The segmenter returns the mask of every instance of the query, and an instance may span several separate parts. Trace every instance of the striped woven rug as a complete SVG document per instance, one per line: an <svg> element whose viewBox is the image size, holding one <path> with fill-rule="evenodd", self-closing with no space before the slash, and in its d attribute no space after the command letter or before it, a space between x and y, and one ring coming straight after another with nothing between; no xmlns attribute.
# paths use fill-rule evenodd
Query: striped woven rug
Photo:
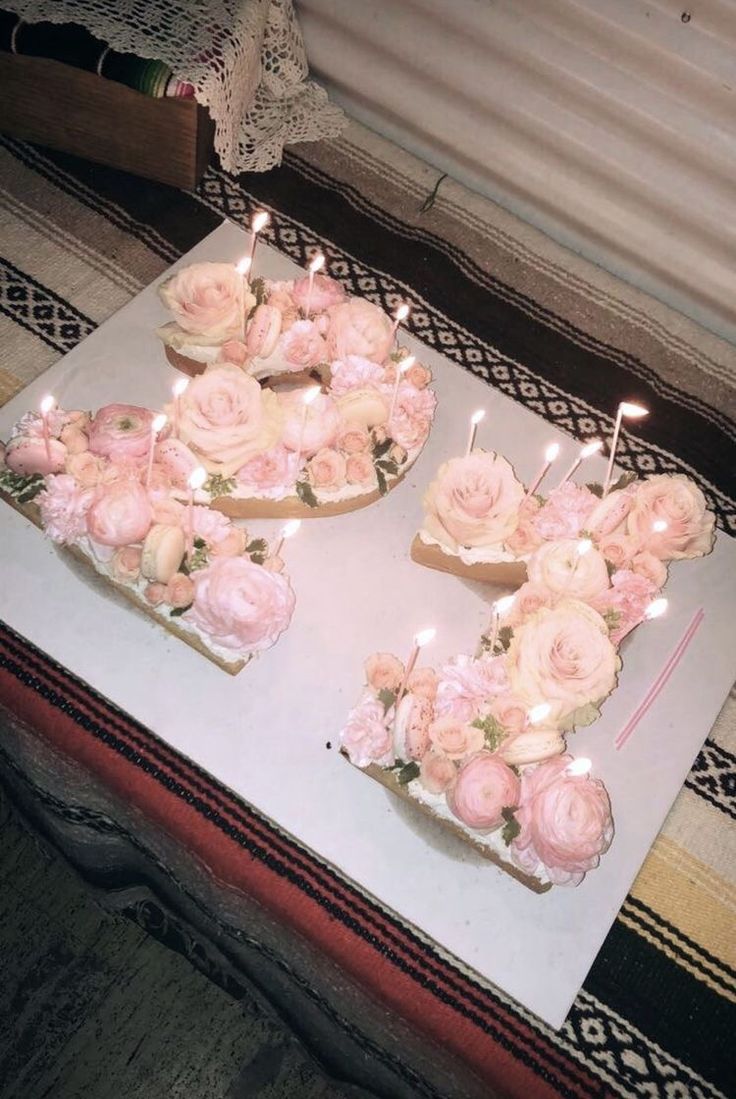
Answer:
<svg viewBox="0 0 736 1099"><path fill-rule="evenodd" d="M416 304L409 323L419 337L524 405L580 438L612 432L612 413L621 399L642 401L652 413L635 432L624 432L619 462L641 474L680 471L697 479L717 515L720 530L736 534L736 349L560 248L492 205L355 125L339 140L294 148L278 170L237 180L212 166L195 194L182 193L6 139L0 142L2 255L0 281L0 403L16 393L225 218L244 225L255 205L272 210L267 239L302 265L317 245L325 252L330 272L349 288L390 308L407 297ZM585 1065L588 1095L709 1097L733 1095L736 982L736 856L735 829L736 697L727 702L561 1031L555 1034L498 993L497 1002L535 1036L520 1058L549 1093L556 1085L534 1052L537 1047L554 1056L560 1094L583 1094L563 1084ZM510 1081L497 1080L500 1094L524 1094ZM434 1095L431 1066L424 1065L425 1094Z"/></svg>

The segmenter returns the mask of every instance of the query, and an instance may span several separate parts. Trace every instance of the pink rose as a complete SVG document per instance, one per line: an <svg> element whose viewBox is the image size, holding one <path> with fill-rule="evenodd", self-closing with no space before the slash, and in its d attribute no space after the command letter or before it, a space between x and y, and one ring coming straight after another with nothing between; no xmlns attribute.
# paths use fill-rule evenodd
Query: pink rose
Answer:
<svg viewBox="0 0 736 1099"><path fill-rule="evenodd" d="M527 581L518 588L514 595L514 600L509 610L503 618L502 624L515 628L543 607L551 607L555 600L553 593L544 585Z"/></svg>
<svg viewBox="0 0 736 1099"><path fill-rule="evenodd" d="M159 582L154 582L148 584L145 588L143 594L149 605L156 607L163 603L166 595L166 585Z"/></svg>
<svg viewBox="0 0 736 1099"><path fill-rule="evenodd" d="M454 717L447 716L438 718L429 726L429 737L434 751L445 755L451 760L461 760L481 750L484 744L484 733L482 729L464 722Z"/></svg>
<svg viewBox="0 0 736 1099"><path fill-rule="evenodd" d="M89 444L89 440L85 431L72 424L63 428L60 435L60 441L66 446L68 454L79 454L88 450Z"/></svg>
<svg viewBox="0 0 736 1099"><path fill-rule="evenodd" d="M407 694L399 705L394 724L394 752L397 758L403 760L421 760L427 750L429 743L429 731L433 716L432 703L424 698Z"/></svg>
<svg viewBox="0 0 736 1099"><path fill-rule="evenodd" d="M543 539L532 522L521 518L515 530L504 542L505 549L519 558L525 558L532 554L543 543Z"/></svg>
<svg viewBox="0 0 736 1099"><path fill-rule="evenodd" d="M227 535L223 538L211 545L211 553L216 556L239 556L245 552L247 541L247 535L245 531L240 528L232 526Z"/></svg>
<svg viewBox="0 0 736 1099"><path fill-rule="evenodd" d="M241 484L254 489L258 492L277 490L283 491L294 482L294 473L291 453L280 444L251 459L237 471L237 481Z"/></svg>
<svg viewBox="0 0 736 1099"><path fill-rule="evenodd" d="M348 483L365 486L374 486L377 482L376 472L372 457L369 453L359 453L348 456L346 463L346 478Z"/></svg>
<svg viewBox="0 0 736 1099"><path fill-rule="evenodd" d="M375 362L381 363L388 355L393 339L393 327L391 321L379 307L361 298L352 298L345 302L329 308L330 326L327 336L328 356L330 361L343 360L350 355L357 355Z"/></svg>
<svg viewBox="0 0 736 1099"><path fill-rule="evenodd" d="M567 768L572 761L571 755L561 755L524 771L521 783L520 807L515 815L521 831L511 844L511 854L517 864L527 872L534 873L542 866L555 885L579 884L587 871L596 867L612 841L614 830L609 799L603 784L586 773L579 775L568 775Z"/></svg>
<svg viewBox="0 0 736 1099"><path fill-rule="evenodd" d="M325 360L326 354L326 345L315 324L309 320L300 320L295 322L281 338L281 347L284 357L293 370L307 370Z"/></svg>
<svg viewBox="0 0 736 1099"><path fill-rule="evenodd" d="M44 531L53 541L64 544L73 544L87 533L87 516L94 497L94 489L80 487L72 475L66 474L48 476L44 488L36 498Z"/></svg>
<svg viewBox="0 0 736 1099"><path fill-rule="evenodd" d="M340 416L335 403L330 396L323 394L318 395L307 408L306 419L304 414L303 390L280 394L279 399L285 418L282 434L282 441L285 447L294 452L299 451L302 456L309 456L326 447L331 447L335 440L340 426Z"/></svg>
<svg viewBox="0 0 736 1099"><path fill-rule="evenodd" d="M579 599L585 602L590 602L610 587L606 563L602 554L588 543L589 550L580 555L580 541L576 539L562 539L543 544L528 561L527 570L529 581L539 589L546 589L555 596Z"/></svg>
<svg viewBox="0 0 736 1099"><path fill-rule="evenodd" d="M602 536L598 544L600 552L606 560L616 569L628 566L639 547L636 539L628 535L623 530L619 532Z"/></svg>
<svg viewBox="0 0 736 1099"><path fill-rule="evenodd" d="M421 363L415 362L406 372L404 376L407 382L416 389L419 390L426 388L432 380L432 371Z"/></svg>
<svg viewBox="0 0 736 1099"><path fill-rule="evenodd" d="M193 506L192 511L192 524L194 535L204 540L209 545L213 545L222 541L228 537L233 528L231 521L222 513L203 506Z"/></svg>
<svg viewBox="0 0 736 1099"><path fill-rule="evenodd" d="M173 498L165 497L153 497L151 501L153 523L166 526L175 526L184 527L186 512L185 506Z"/></svg>
<svg viewBox="0 0 736 1099"><path fill-rule="evenodd" d="M502 809L518 806L520 791L519 780L509 766L497 757L486 751L481 751L461 766L455 783L447 795L447 804L454 815L470 828L485 832L498 828L503 822Z"/></svg>
<svg viewBox="0 0 736 1099"><path fill-rule="evenodd" d="M141 462L147 458L151 441L151 428L153 413L146 408L123 404L111 404L100 409L92 419L89 430L89 448L92 453L114 461Z"/></svg>
<svg viewBox="0 0 736 1099"><path fill-rule="evenodd" d="M154 450L155 462L166 475L174 487L184 490L188 488L189 478L194 470L200 465L200 461L190 448L178 438L169 438L157 443Z"/></svg>
<svg viewBox="0 0 736 1099"><path fill-rule="evenodd" d="M217 359L218 363L229 363L243 367L248 360L248 356L246 344L241 339L231 339L223 343L220 348Z"/></svg>
<svg viewBox="0 0 736 1099"><path fill-rule="evenodd" d="M632 506L635 494L635 486L631 485L624 489L611 492L596 504L586 521L586 530L594 540L599 541L617 532L621 529Z"/></svg>
<svg viewBox="0 0 736 1099"><path fill-rule="evenodd" d="M142 542L152 523L152 509L147 494L139 483L128 480L121 480L97 490L97 495L87 515L87 527L89 535L94 541L102 545L116 547Z"/></svg>
<svg viewBox="0 0 736 1099"><path fill-rule="evenodd" d="M394 761L392 732L385 718L383 705L369 694L349 713L347 723L340 735L341 744L347 752L350 760L354 765L363 768L375 762L381 766L390 766Z"/></svg>
<svg viewBox="0 0 736 1099"><path fill-rule="evenodd" d="M335 446L346 455L351 455L361 453L369 450L371 445L370 436L366 430L356 425L349 425L338 435Z"/></svg>
<svg viewBox="0 0 736 1099"><path fill-rule="evenodd" d="M553 706L553 718L561 718L586 705L603 699L612 691L616 683L618 661L615 649L608 636L608 629L600 614L584 603L574 600L564 600L553 609L543 608L515 630L505 659L511 688L530 707L546 701Z"/></svg>
<svg viewBox="0 0 736 1099"><path fill-rule="evenodd" d="M49 439L48 449L42 438L37 436L16 435L10 439L5 449L5 463L8 469L20 475L40 474L45 475L59 473L64 470L67 451L63 443L53 438Z"/></svg>
<svg viewBox="0 0 736 1099"><path fill-rule="evenodd" d="M337 451L327 448L323 448L316 453L309 462L307 469L309 479L315 488L326 490L332 490L340 488L345 484L346 476L346 462L344 457Z"/></svg>
<svg viewBox="0 0 736 1099"><path fill-rule="evenodd" d="M633 558L631 565L632 570L650 581L653 585L655 589L660 589L666 584L668 572L667 566L658 558L654 554L644 551L636 554Z"/></svg>
<svg viewBox="0 0 736 1099"><path fill-rule="evenodd" d="M240 329L243 323L244 293L243 279L233 264L204 262L191 265L177 273L159 288L159 293L165 305L173 314L180 327L188 332L204 336L213 341L217 341Z"/></svg>
<svg viewBox="0 0 736 1099"><path fill-rule="evenodd" d="M378 387L383 383L385 371L382 365L357 355L348 355L344 361L339 360L332 363L331 370L332 377L330 386L332 394L337 398L353 390L368 387Z"/></svg>
<svg viewBox="0 0 736 1099"><path fill-rule="evenodd" d="M175 573L167 583L164 599L171 607L179 609L188 608L193 602L195 592L194 583L190 577L182 573Z"/></svg>
<svg viewBox="0 0 736 1099"><path fill-rule="evenodd" d="M537 531L546 540L569 539L577 538L586 525L588 518L595 508L598 501L597 497L586 487L577 485L571 481L567 481L552 491L533 521Z"/></svg>
<svg viewBox="0 0 736 1099"><path fill-rule="evenodd" d="M511 694L504 694L493 699L490 705L490 712L492 716L508 735L513 735L523 732L527 725L527 707L521 699Z"/></svg>
<svg viewBox="0 0 736 1099"><path fill-rule="evenodd" d="M483 657L477 660L463 654L456 657L441 669L437 691L436 709L439 716L449 716L468 723L478 716L481 704L493 697L508 690L508 684L503 657Z"/></svg>
<svg viewBox="0 0 736 1099"><path fill-rule="evenodd" d="M309 292L309 277L306 276L295 281L292 288L291 295L294 304L306 315L308 303L310 314L323 312L333 306L344 302L346 298L346 293L340 284L335 280L327 276L318 273L314 275L311 296Z"/></svg>
<svg viewBox="0 0 736 1099"><path fill-rule="evenodd" d="M446 756L430 751L423 756L420 766L419 783L430 793L438 795L447 792L455 780L457 770L454 763Z"/></svg>
<svg viewBox="0 0 736 1099"><path fill-rule="evenodd" d="M215 557L209 565L193 574L195 593L192 609L188 613L188 619L198 626L217 644L229 649L244 651L257 651L271 646L290 623L295 603L295 597L288 580L281 574L268 571L253 563L246 557Z"/></svg>
<svg viewBox="0 0 736 1099"><path fill-rule="evenodd" d="M711 552L714 539L714 514L709 511L702 491L688 478L682 475L661 475L650 477L638 484L633 506L627 518L627 531L638 539L640 548L663 560L694 558ZM658 521L666 523L666 527L661 531L653 529Z"/></svg>
<svg viewBox="0 0 736 1099"><path fill-rule="evenodd" d="M384 689L394 692L398 691L404 676L404 665L395 655L386 653L375 653L367 659L364 666L367 683L377 692Z"/></svg>
<svg viewBox="0 0 736 1099"><path fill-rule="evenodd" d="M97 457L88 451L67 455L65 465L66 472L73 476L80 486L86 488L93 488L101 481L105 466L105 460Z"/></svg>
<svg viewBox="0 0 736 1099"><path fill-rule="evenodd" d="M131 546L123 546L115 551L110 563L111 574L116 581L129 583L137 580L140 574L142 552L139 547Z"/></svg>
<svg viewBox="0 0 736 1099"><path fill-rule="evenodd" d="M613 573L611 589L592 602L592 606L602 615L613 610L619 619L610 634L613 644L618 645L625 635L643 620L645 610L656 594L657 589L649 578L627 569L623 569Z"/></svg>
<svg viewBox="0 0 736 1099"><path fill-rule="evenodd" d="M518 509L525 492L506 459L495 454L476 450L466 457L454 458L440 467L437 477L426 492L423 502L426 514L424 529L441 544L456 553L461 546L487 546L503 543L516 528Z"/></svg>
<svg viewBox="0 0 736 1099"><path fill-rule="evenodd" d="M420 667L413 670L407 682L407 690L416 696L424 698L431 702L435 700L437 694L438 682L438 678L436 673L432 668L426 667Z"/></svg>
<svg viewBox="0 0 736 1099"><path fill-rule="evenodd" d="M262 390L256 380L235 367L225 366L200 374L192 380L180 399L179 438L189 446L209 470L226 477L231 476L253 457L269 449L276 443L281 432L281 412L276 394L269 390Z"/></svg>

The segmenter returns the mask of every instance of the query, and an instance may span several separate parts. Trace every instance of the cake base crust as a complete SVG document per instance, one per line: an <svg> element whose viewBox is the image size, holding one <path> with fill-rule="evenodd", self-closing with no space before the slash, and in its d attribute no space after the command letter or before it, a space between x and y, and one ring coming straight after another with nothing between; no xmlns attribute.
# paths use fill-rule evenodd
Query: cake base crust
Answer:
<svg viewBox="0 0 736 1099"><path fill-rule="evenodd" d="M209 506L231 518L240 519L311 519L331 517L362 509L382 498L378 488L357 496L340 501L329 501L314 507L307 505L298 496L290 496L280 500L223 496L213 499ZM404 479L406 470L390 482L389 493Z"/></svg>
<svg viewBox="0 0 736 1099"><path fill-rule="evenodd" d="M510 585L516 588L527 581L527 572L526 563L522 561L466 564L457 556L444 552L439 546L426 544L416 534L411 546L411 559L418 564L455 575L462 578L487 583Z"/></svg>

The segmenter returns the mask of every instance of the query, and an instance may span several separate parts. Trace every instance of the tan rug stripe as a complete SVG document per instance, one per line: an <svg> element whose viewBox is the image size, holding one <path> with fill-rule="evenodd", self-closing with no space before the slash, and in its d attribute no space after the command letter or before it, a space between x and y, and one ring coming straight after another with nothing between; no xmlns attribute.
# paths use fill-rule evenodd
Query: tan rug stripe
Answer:
<svg viewBox="0 0 736 1099"><path fill-rule="evenodd" d="M681 870L707 894L709 904L711 899L716 900L730 911L736 915L736 886L731 875L734 869L733 861L728 862L729 877L723 876L695 856L690 850L661 834L657 839L652 849L663 862Z"/></svg>
<svg viewBox="0 0 736 1099"><path fill-rule="evenodd" d="M736 874L736 832L730 818L695 792L684 787L667 818L660 835L666 837L679 849L686 849L694 859L728 882L733 882Z"/></svg>
<svg viewBox="0 0 736 1099"><path fill-rule="evenodd" d="M6 316L0 313L0 345L3 349L2 364L0 368L0 404L3 404L47 369L59 358L58 352L48 346L38 337L12 321Z"/></svg>

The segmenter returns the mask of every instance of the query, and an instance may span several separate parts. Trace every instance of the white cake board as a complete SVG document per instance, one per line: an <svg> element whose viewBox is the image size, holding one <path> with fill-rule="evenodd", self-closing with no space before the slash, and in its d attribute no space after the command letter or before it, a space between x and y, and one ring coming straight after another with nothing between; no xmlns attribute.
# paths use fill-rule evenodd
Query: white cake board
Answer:
<svg viewBox="0 0 736 1099"><path fill-rule="evenodd" d="M233 679L155 624L88 586L38 530L6 506L2 512L0 615L6 622L200 765L447 950L556 1028L562 1023L733 682L736 544L720 533L712 556L673 565L666 593L670 602L666 616L639 628L626 644L620 687L605 704L601 720L572 739L574 753L588 755L609 789L617 827L613 847L581 886L536 895L424 820L339 757L335 747L339 730L362 688L364 657L379 649L406 655L415 630L433 624L439 633L423 659L438 664L460 651L472 651L495 593L411 563L408 550L421 517L421 494L442 461L463 451L472 410L487 408L477 444L507 454L522 478L531 479L546 444L557 437L564 446L558 469L564 470L578 448L574 442L437 353L408 338L404 342L434 371L440 404L429 443L402 485L377 505L339 518L307 521L285 552L298 600L292 627L274 647ZM153 332L166 318L152 285L0 411L0 437L48 391L66 408L88 408L119 400L159 408L169 397L175 377ZM623 751L614 751L613 740L646 692L698 607L703 606L706 619L681 663ZM238 260L246 250L247 235L225 223L181 260ZM281 279L299 274L295 264L260 244L257 273ZM604 462L594 458L585 468L586 479L603 474ZM280 523L249 523L253 531L274 535Z"/></svg>

